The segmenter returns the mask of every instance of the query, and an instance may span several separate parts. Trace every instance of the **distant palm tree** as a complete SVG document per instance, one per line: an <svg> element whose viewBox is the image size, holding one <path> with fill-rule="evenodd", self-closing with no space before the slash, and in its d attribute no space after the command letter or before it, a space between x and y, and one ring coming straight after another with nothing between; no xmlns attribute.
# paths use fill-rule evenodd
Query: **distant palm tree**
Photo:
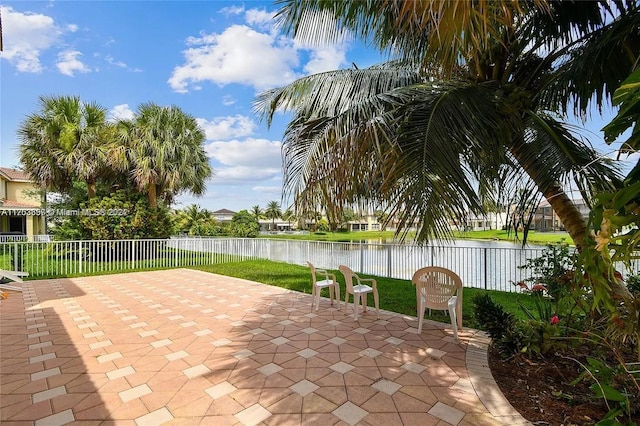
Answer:
<svg viewBox="0 0 640 426"><path fill-rule="evenodd" d="M291 222L295 220L296 219L296 215L292 209L291 208L287 208L282 214L282 219L286 221L287 221L288 225L289 225L289 229L291 229Z"/></svg>
<svg viewBox="0 0 640 426"><path fill-rule="evenodd" d="M96 194L96 180L109 172L108 164L113 136L113 128L106 121L107 110L98 104L81 102L80 97L66 96L40 96L39 101L40 111L30 115L22 122L18 130L18 134L21 140L20 148L20 160L26 171L43 188L55 191L63 191L70 188L74 179L85 182L87 186L87 198L93 198Z"/></svg>
<svg viewBox="0 0 640 426"><path fill-rule="evenodd" d="M259 220L262 216L262 211L259 205L255 205L251 208L250 213L257 219L255 220Z"/></svg>
<svg viewBox="0 0 640 426"><path fill-rule="evenodd" d="M264 213L265 217L272 220L272 225L271 229L275 231L275 219L281 217L282 213L279 203L276 202L276 201L272 201L268 203L266 209L265 207Z"/></svg>
<svg viewBox="0 0 640 426"><path fill-rule="evenodd" d="M139 190L148 194L150 207L157 208L157 198L161 198L169 204L175 195L186 190L196 195L202 195L206 189L205 184L212 172L209 162L202 145L205 140L204 132L198 125L195 118L185 113L177 106L162 107L152 103L141 104L133 121L122 120L119 125L127 147L127 158L120 165L129 168L133 181Z"/></svg>

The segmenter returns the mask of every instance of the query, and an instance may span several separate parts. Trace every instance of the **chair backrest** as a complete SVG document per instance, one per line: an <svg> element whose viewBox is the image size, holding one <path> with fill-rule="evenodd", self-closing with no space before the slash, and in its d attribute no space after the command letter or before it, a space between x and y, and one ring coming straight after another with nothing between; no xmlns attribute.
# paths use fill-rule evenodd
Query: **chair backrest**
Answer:
<svg viewBox="0 0 640 426"><path fill-rule="evenodd" d="M412 283L416 286L416 294L417 298L424 297L425 301L425 307L429 309L436 309L447 310L449 298L457 294L461 299L463 286L462 281L456 273L446 268L432 266L423 268L415 272L412 279Z"/></svg>
<svg viewBox="0 0 640 426"><path fill-rule="evenodd" d="M344 265L340 265L339 268L340 272L344 275L345 279L346 289L347 293L352 293L353 295L353 278L354 272L348 267Z"/></svg>
<svg viewBox="0 0 640 426"><path fill-rule="evenodd" d="M315 287L317 280L316 275L316 271L314 265L308 261L307 262L307 263L310 269L312 277L312 283Z"/></svg>

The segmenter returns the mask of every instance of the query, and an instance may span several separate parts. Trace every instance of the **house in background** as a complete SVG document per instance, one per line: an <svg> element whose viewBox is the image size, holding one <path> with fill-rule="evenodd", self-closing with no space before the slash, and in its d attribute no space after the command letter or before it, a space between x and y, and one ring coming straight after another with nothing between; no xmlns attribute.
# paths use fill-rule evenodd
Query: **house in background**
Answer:
<svg viewBox="0 0 640 426"><path fill-rule="evenodd" d="M15 169L0 167L0 241L18 239L26 237L32 239L34 235L46 234L45 227L46 217L42 209L42 200L39 194L39 189L26 173Z"/></svg>
<svg viewBox="0 0 640 426"><path fill-rule="evenodd" d="M211 213L212 215L217 221L222 222L231 222L236 212L226 209L221 209Z"/></svg>

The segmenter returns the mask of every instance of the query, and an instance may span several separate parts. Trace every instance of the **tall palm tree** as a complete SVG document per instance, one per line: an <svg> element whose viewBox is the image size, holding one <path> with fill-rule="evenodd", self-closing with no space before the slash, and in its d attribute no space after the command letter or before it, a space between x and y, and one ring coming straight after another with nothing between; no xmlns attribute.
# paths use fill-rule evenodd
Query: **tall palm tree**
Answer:
<svg viewBox="0 0 640 426"><path fill-rule="evenodd" d="M40 111L29 115L21 124L18 130L18 134L21 140L20 148L20 160L31 177L45 189L57 191L63 191L70 188L73 180L76 179L87 183L88 198L93 198L96 194L96 181L108 172L108 157L113 135L113 130L106 120L107 109L95 103L83 103L78 96L40 96L39 101Z"/></svg>
<svg viewBox="0 0 640 426"><path fill-rule="evenodd" d="M302 78L285 87L267 91L256 98L255 109L270 124L275 112L283 107L293 113L283 141L285 191L292 193L301 210L313 210L323 205L335 211L348 204L366 201L390 206L389 213L398 217L400 229L420 222L417 240L450 237L449 217L462 220L467 211L482 214L483 198L494 196L494 188L526 181L529 194L541 194L549 201L578 247L582 244L587 226L571 197L564 192L565 185L576 185L585 201L618 178L613 168L561 120L571 105L579 113L585 114L593 101L600 107L631 69L640 51L640 14L636 2L466 2L375 0L352 2L311 2L300 0L283 0L278 16L284 30L308 40L337 38L347 30L384 49L392 48L398 59L370 68L333 71Z"/></svg>
<svg viewBox="0 0 640 426"><path fill-rule="evenodd" d="M120 163L129 169L133 180L139 190L148 193L150 207L156 208L158 197L170 203L175 195L186 190L196 195L202 195L206 189L205 184L212 171L202 145L205 140L204 132L198 125L195 118L185 113L176 106L162 107L152 103L145 103L138 108L135 118L131 121L124 120L119 123L121 134L127 145L127 160Z"/></svg>
<svg viewBox="0 0 640 426"><path fill-rule="evenodd" d="M275 230L275 219L281 217L282 213L279 203L275 201L270 201L267 205L264 211L264 214L267 218L272 220L272 230Z"/></svg>

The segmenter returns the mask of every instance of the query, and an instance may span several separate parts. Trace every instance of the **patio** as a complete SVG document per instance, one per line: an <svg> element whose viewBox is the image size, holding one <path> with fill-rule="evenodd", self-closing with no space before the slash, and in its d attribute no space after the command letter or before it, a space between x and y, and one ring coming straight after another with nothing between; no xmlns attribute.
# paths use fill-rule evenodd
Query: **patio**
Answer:
<svg viewBox="0 0 640 426"><path fill-rule="evenodd" d="M22 294L15 292L0 302L0 422L4 425L148 425L171 424L216 425L298 425L307 424L416 425L487 425L528 423L506 401L493 380L487 365L486 351L488 340L484 334L467 328L460 333L460 343L454 342L449 325L426 321L421 335L417 333L417 319L382 310L378 321L372 308L355 322L350 309L347 315L323 298L317 313L311 309L311 296L258 283L187 269L174 270L24 282Z"/></svg>

